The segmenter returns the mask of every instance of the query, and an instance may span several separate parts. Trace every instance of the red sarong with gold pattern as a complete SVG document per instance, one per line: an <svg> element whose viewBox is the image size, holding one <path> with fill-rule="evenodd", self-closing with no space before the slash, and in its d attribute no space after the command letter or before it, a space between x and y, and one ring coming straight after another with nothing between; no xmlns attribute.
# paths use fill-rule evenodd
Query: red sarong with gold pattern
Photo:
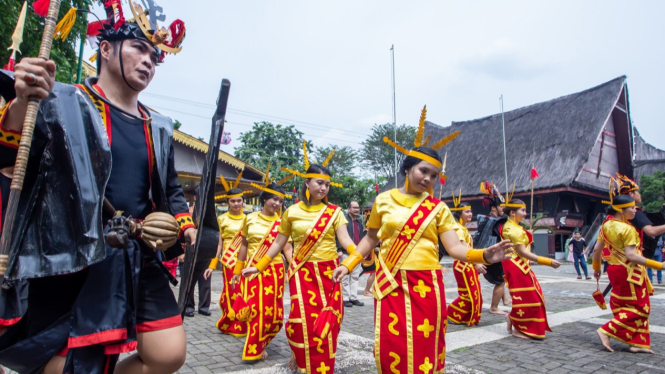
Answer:
<svg viewBox="0 0 665 374"><path fill-rule="evenodd" d="M223 333L237 337L241 337L247 335L247 323L245 322L238 321L234 318L230 318L228 314L231 309L236 297L242 297L243 282L233 285L231 282L233 275L233 269L222 265L223 285L223 289L220 297L219 304L222 314L222 316L216 324L218 330Z"/></svg>
<svg viewBox="0 0 665 374"><path fill-rule="evenodd" d="M284 281L285 273L283 264L270 264L264 271L254 278L245 278L243 293L246 301L251 307L250 317L247 321L247 335L242 357L243 360L259 360L266 347L281 329L283 322L283 307Z"/></svg>
<svg viewBox="0 0 665 374"><path fill-rule="evenodd" d="M323 308L327 307L328 298L333 289L332 272L338 265L338 259L328 261L304 262L292 275L289 281L291 300L291 308L288 321L286 323L286 332L288 341L296 360L300 372L311 374L312 373L332 374L334 369L337 340L340 331L341 323L329 331L328 335L323 339L316 337L312 332L316 318ZM343 299L339 292L332 297L333 303L332 307L343 316Z"/></svg>
<svg viewBox="0 0 665 374"><path fill-rule="evenodd" d="M395 275L395 281L400 285L384 297L375 301L375 344L374 351L376 363L379 373L443 373L445 366L445 334L447 326L447 314L442 270L399 270Z"/></svg>
<svg viewBox="0 0 665 374"><path fill-rule="evenodd" d="M610 303L614 318L600 328L601 333L634 347L650 349L650 333L649 329L650 301L649 295L653 293L649 279L644 277L640 285L629 281L629 268L620 264L613 264L608 266L608 277L612 287ZM639 269L645 273L644 269Z"/></svg>
<svg viewBox="0 0 665 374"><path fill-rule="evenodd" d="M448 317L454 324L465 324L472 327L480 322L482 310L482 294L477 269L471 264L456 260L454 263L453 270L458 286L459 297L450 304L449 309Z"/></svg>
<svg viewBox="0 0 665 374"><path fill-rule="evenodd" d="M543 339L547 331L551 332L547 319L544 297L541 286L531 268L529 260L519 257L503 260L502 265L505 273L504 278L508 287L513 302L511 311L509 315L514 328L529 337Z"/></svg>

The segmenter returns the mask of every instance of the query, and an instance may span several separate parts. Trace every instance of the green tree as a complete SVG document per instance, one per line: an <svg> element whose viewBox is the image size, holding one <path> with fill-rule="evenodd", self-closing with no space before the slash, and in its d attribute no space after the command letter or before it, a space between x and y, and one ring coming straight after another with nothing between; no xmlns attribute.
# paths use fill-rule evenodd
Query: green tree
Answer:
<svg viewBox="0 0 665 374"><path fill-rule="evenodd" d="M651 176L642 176L640 180L640 192L642 199L642 204L644 211L651 212L659 211L665 202L665 171L657 171Z"/></svg>
<svg viewBox="0 0 665 374"><path fill-rule="evenodd" d="M241 146L234 148L234 156L265 171L270 162L271 166L270 175L276 182L290 175L279 168L285 167L302 172L304 167L302 156L303 134L292 125L286 126L264 122L255 122L252 129L248 132L240 133L239 138ZM283 185L287 191L291 190L296 186L300 189L298 178L297 176ZM308 149L312 149L311 145L308 141Z"/></svg>
<svg viewBox="0 0 665 374"><path fill-rule="evenodd" d="M388 179L394 176L395 166L394 148L383 141L384 136L392 140L394 139L394 128L392 124L374 125L371 133L366 140L362 142L362 148L359 153L364 169L372 174L377 174ZM411 149L415 136L416 128L412 126L402 125L397 127L397 143L407 149ZM397 155L398 166L404 157L398 150Z"/></svg>
<svg viewBox="0 0 665 374"><path fill-rule="evenodd" d="M62 82L69 83L76 73L78 62L78 56L79 38L85 38L87 27L86 15L78 14L74 27L65 41L55 40L52 45L51 58L56 64L57 69L56 80ZM24 1L10 0L0 0L0 41L2 48L0 48L0 67L7 63L12 52L6 49L13 43L11 39ZM23 36L23 41L20 47L22 54L16 56L17 63L23 57L37 57L44 27L44 19L36 15L32 8L33 1L29 1ZM64 0L60 7L58 21L62 18L71 7L88 10L91 5L91 0Z"/></svg>
<svg viewBox="0 0 665 374"><path fill-rule="evenodd" d="M375 193L375 183L374 179L359 179L353 176L343 176L338 178L334 177L334 181L342 184L344 188L333 187L332 186L328 194L328 199L330 202L345 208L351 200L359 201L358 202L362 208Z"/></svg>
<svg viewBox="0 0 665 374"><path fill-rule="evenodd" d="M320 164L324 162L332 150L335 149L335 152L332 157L327 166L333 175L334 178L353 175L353 170L357 165L357 153L353 148L346 146L341 147L339 146L330 145L326 147L316 147L312 154L313 158L309 161L315 161Z"/></svg>
<svg viewBox="0 0 665 374"><path fill-rule="evenodd" d="M181 128L182 124L179 120L174 120L174 126L173 126L175 130L179 130Z"/></svg>

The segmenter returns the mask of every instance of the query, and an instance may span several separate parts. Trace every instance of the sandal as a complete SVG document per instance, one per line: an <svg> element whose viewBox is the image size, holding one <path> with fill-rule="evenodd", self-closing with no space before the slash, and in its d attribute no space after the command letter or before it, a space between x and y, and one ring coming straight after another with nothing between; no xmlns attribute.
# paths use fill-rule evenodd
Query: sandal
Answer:
<svg viewBox="0 0 665 374"><path fill-rule="evenodd" d="M578 276L577 279L580 280L583 278L580 276Z"/></svg>
<svg viewBox="0 0 665 374"><path fill-rule="evenodd" d="M587 275L586 280L591 280L592 279L589 275L588 277Z"/></svg>

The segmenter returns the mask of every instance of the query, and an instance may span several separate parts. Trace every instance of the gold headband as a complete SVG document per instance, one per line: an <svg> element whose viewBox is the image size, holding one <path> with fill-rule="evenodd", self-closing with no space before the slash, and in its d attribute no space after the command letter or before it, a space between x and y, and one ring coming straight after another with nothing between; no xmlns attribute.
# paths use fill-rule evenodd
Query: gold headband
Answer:
<svg viewBox="0 0 665 374"><path fill-rule="evenodd" d="M473 207L469 206L462 206L464 207L459 207L449 208L450 211L462 211L467 209L471 209Z"/></svg>
<svg viewBox="0 0 665 374"><path fill-rule="evenodd" d="M631 201L633 202L626 203L619 205L615 205L613 204L611 205L614 210L619 211L625 208L635 206L635 201Z"/></svg>
<svg viewBox="0 0 665 374"><path fill-rule="evenodd" d="M241 193L232 195L227 195L226 198L229 199L235 198L242 197L244 196L244 192Z"/></svg>
<svg viewBox="0 0 665 374"><path fill-rule="evenodd" d="M434 158L423 153L414 150L410 150L407 155L408 156L414 157L430 163L434 165L439 171L442 167L442 163Z"/></svg>
<svg viewBox="0 0 665 374"><path fill-rule="evenodd" d="M506 203L499 206L503 207L518 208L526 208L526 205L524 204L516 204Z"/></svg>
<svg viewBox="0 0 665 374"><path fill-rule="evenodd" d="M290 198L293 197L289 194L279 192L263 186L261 186L255 183L251 183L251 186L262 191L275 195L282 198L286 198L286 197Z"/></svg>
<svg viewBox="0 0 665 374"><path fill-rule="evenodd" d="M330 181L330 176L322 174L310 173L308 173L304 175L304 178L309 179L315 178L320 179L327 180L325 181Z"/></svg>

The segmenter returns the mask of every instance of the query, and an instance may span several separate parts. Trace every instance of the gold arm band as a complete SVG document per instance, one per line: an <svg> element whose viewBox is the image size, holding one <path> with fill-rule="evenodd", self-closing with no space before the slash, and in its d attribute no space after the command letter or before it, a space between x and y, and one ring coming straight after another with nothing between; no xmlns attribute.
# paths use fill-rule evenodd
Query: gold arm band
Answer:
<svg viewBox="0 0 665 374"><path fill-rule="evenodd" d="M662 270L663 268L663 263L649 259L647 259L646 262L646 267L656 270Z"/></svg>
<svg viewBox="0 0 665 374"><path fill-rule="evenodd" d="M242 270L245 266L246 261L241 261L237 260L235 265L233 273L235 275L241 275Z"/></svg>
<svg viewBox="0 0 665 374"><path fill-rule="evenodd" d="M481 264L490 265L490 263L486 262L484 258L484 249L475 249L471 250L468 250L466 254L466 262L468 263L477 264Z"/></svg>
<svg viewBox="0 0 665 374"><path fill-rule="evenodd" d="M601 269L601 261L599 260L592 260L592 269L595 271L600 271Z"/></svg>
<svg viewBox="0 0 665 374"><path fill-rule="evenodd" d="M348 268L349 272L352 272L358 264L362 261L363 257L360 253L356 252L352 253L354 254L349 255L340 265L344 266Z"/></svg>
<svg viewBox="0 0 665 374"><path fill-rule="evenodd" d="M259 271L259 272L263 272L268 265L272 262L272 258L268 255L266 254L261 258L255 266Z"/></svg>
<svg viewBox="0 0 665 374"><path fill-rule="evenodd" d="M209 269L215 270L217 267L219 260L219 258L215 257L217 258L212 259L209 266Z"/></svg>
<svg viewBox="0 0 665 374"><path fill-rule="evenodd" d="M551 258L539 256L537 262L540 265L551 266L552 264L552 260Z"/></svg>
<svg viewBox="0 0 665 374"><path fill-rule="evenodd" d="M357 246L354 244L350 244L346 249L349 255L355 254Z"/></svg>

